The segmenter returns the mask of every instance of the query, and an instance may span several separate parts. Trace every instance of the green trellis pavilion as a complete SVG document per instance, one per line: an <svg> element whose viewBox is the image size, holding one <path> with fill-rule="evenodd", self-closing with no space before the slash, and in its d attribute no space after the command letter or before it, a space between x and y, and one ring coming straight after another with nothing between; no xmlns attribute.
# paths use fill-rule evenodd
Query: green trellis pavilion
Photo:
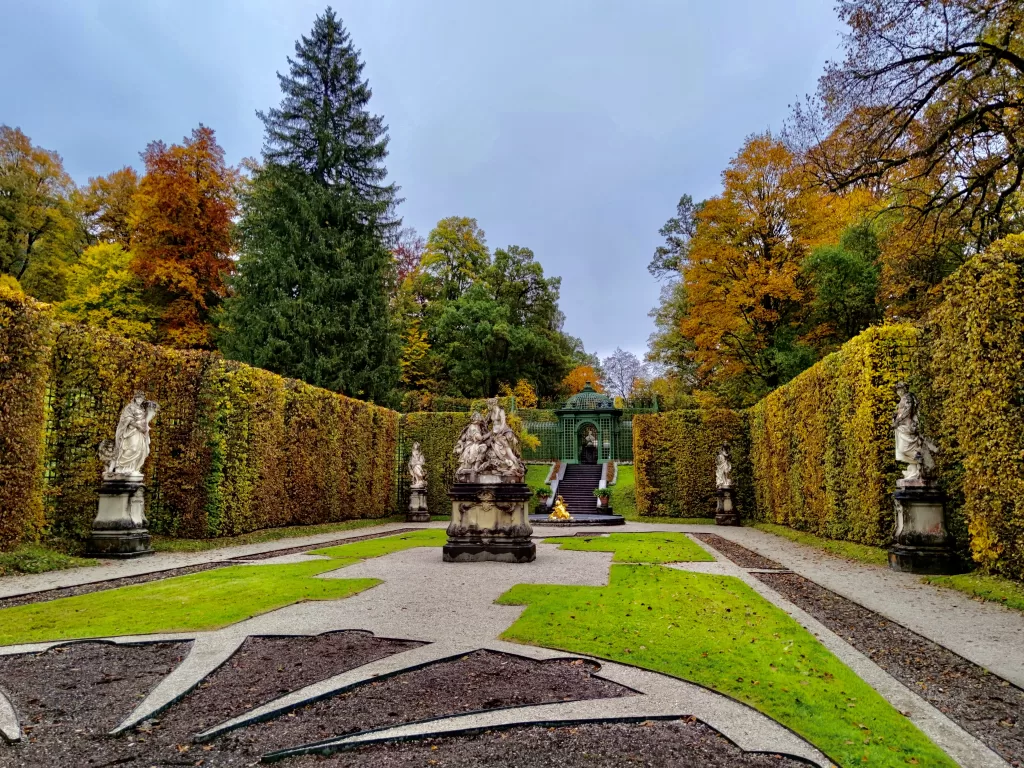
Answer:
<svg viewBox="0 0 1024 768"><path fill-rule="evenodd" d="M612 397L599 392L588 382L580 392L570 397L561 408L554 410L528 411L523 413L526 429L540 439L541 445L534 450L524 449L524 459L536 461L561 461L565 463L602 463L610 460L621 461L632 461L632 414L657 411L656 401L643 407L618 408Z"/></svg>

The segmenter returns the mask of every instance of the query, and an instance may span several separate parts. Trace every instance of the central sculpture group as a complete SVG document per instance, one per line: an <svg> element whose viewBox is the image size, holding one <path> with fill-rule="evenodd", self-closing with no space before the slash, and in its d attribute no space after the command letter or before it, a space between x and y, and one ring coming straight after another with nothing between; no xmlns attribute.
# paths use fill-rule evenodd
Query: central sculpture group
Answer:
<svg viewBox="0 0 1024 768"><path fill-rule="evenodd" d="M532 530L529 520L530 489L524 482L526 467L521 457L518 438L508 423L506 414L495 397L487 401L486 414L474 412L469 423L463 430L454 448L459 463L449 495L452 503L451 521L447 530L448 541L443 548L443 559L447 562L492 561L521 563L534 561L537 547L531 540Z"/></svg>

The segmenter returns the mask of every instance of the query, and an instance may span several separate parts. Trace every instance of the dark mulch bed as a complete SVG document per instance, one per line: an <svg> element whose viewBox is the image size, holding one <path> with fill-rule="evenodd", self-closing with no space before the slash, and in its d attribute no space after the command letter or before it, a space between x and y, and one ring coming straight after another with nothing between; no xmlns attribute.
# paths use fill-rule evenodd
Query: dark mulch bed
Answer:
<svg viewBox="0 0 1024 768"><path fill-rule="evenodd" d="M635 695L628 688L592 676L598 665L580 660L559 660L540 662L490 651L478 651L459 659L438 663L361 686L299 709L273 720L228 733L212 744L218 757L213 765L235 765L230 760L237 756L257 756L275 750L302 745L340 735L386 726L480 710L565 701Z"/></svg>
<svg viewBox="0 0 1024 768"><path fill-rule="evenodd" d="M977 738L986 744L1014 766L1024 766L1024 691L943 647L886 618L795 574L755 574L758 578L814 617Z"/></svg>
<svg viewBox="0 0 1024 768"><path fill-rule="evenodd" d="M231 562L214 562L171 569L73 586L54 589L14 596L0 599L0 609L23 605L49 601L61 598L91 593L135 584L139 584L229 566Z"/></svg>
<svg viewBox="0 0 1024 768"><path fill-rule="evenodd" d="M185 657L191 644L186 642L131 645L87 642L57 647L41 653L0 657L0 687L15 706L23 732L22 742L12 745L0 744L0 765L21 768L53 768L57 766L98 766L129 758L136 749L130 741L110 738L105 735L130 713L159 682Z"/></svg>
<svg viewBox="0 0 1024 768"><path fill-rule="evenodd" d="M430 765L442 768L469 768L477 766L499 766L505 768L619 768L623 765L668 766L677 768L806 768L807 762L777 755L745 753L708 726L691 718L686 720L588 724L550 728L536 726L486 732L480 735L429 739L369 746L355 751L338 753L327 758L308 756L289 759L279 764L285 768L311 768L315 766L350 766L354 768L401 768Z"/></svg>
<svg viewBox="0 0 1024 768"><path fill-rule="evenodd" d="M137 730L138 745L132 760L122 764L128 766L173 765L185 755L198 754L184 764L193 765L197 759L207 758L205 765L247 765L259 758L258 754L239 755L239 761L209 762L214 751L191 743L194 735L273 699L302 687L390 655L411 649L423 643L379 638L367 632L342 631L309 637L249 637L229 660L180 701L154 718L141 724Z"/></svg>
<svg viewBox="0 0 1024 768"><path fill-rule="evenodd" d="M778 563L729 540L714 534L696 533L692 535L720 552L733 562L743 568L754 569L766 569L785 570L785 567Z"/></svg>
<svg viewBox="0 0 1024 768"><path fill-rule="evenodd" d="M280 556L305 552L315 549L321 549L371 539L397 535L421 529L414 528L400 528L394 530L339 539L313 545L298 546L285 549L279 549L267 552L232 558L236 561L255 561L269 559Z"/></svg>

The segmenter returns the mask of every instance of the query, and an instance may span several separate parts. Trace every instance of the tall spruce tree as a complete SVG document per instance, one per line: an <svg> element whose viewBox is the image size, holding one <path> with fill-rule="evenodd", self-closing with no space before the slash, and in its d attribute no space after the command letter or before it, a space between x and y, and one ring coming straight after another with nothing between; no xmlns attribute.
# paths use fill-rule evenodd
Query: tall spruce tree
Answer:
<svg viewBox="0 0 1024 768"><path fill-rule="evenodd" d="M260 114L265 126L264 158L241 195L242 215L238 228L240 257L224 319L223 351L231 357L362 399L389 401L399 377L399 338L387 305L394 267L388 245L399 222L394 215L397 187L386 183L387 130L381 117L367 112L371 91L362 74L363 65L339 17L329 8L315 22L311 35L296 42L296 59L288 58L289 75L278 75L284 96L279 107Z"/></svg>

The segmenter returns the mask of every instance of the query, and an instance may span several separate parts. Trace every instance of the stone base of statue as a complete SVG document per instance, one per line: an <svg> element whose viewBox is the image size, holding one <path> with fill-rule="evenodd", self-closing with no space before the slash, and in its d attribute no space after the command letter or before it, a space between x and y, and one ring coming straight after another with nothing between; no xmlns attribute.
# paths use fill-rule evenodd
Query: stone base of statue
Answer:
<svg viewBox="0 0 1024 768"><path fill-rule="evenodd" d="M141 480L115 477L103 480L100 489L97 515L93 523L87 551L90 556L108 558L129 558L153 554L144 509L144 486Z"/></svg>
<svg viewBox="0 0 1024 768"><path fill-rule="evenodd" d="M715 521L716 525L723 526L737 526L741 525L740 517L734 501L734 492L732 487L721 487L716 489L717 503Z"/></svg>
<svg viewBox="0 0 1024 768"><path fill-rule="evenodd" d="M427 493L425 488L413 488L410 493L410 503L408 511L406 515L406 522L430 522L430 517L427 505Z"/></svg>
<svg viewBox="0 0 1024 768"><path fill-rule="evenodd" d="M959 561L953 552L944 517L945 496L941 490L924 480L901 480L897 481L897 491L893 494L896 518L896 528L893 541L888 550L888 559L890 570L919 574L950 574L960 571Z"/></svg>
<svg viewBox="0 0 1024 768"><path fill-rule="evenodd" d="M452 501L452 519L447 530L447 542L443 548L443 561L451 562L493 561L515 563L532 562L536 557L536 545L531 541L532 529L529 520L529 501L533 491L524 483L502 483L495 477L485 475L476 477L477 482L456 482L451 488L449 495Z"/></svg>

